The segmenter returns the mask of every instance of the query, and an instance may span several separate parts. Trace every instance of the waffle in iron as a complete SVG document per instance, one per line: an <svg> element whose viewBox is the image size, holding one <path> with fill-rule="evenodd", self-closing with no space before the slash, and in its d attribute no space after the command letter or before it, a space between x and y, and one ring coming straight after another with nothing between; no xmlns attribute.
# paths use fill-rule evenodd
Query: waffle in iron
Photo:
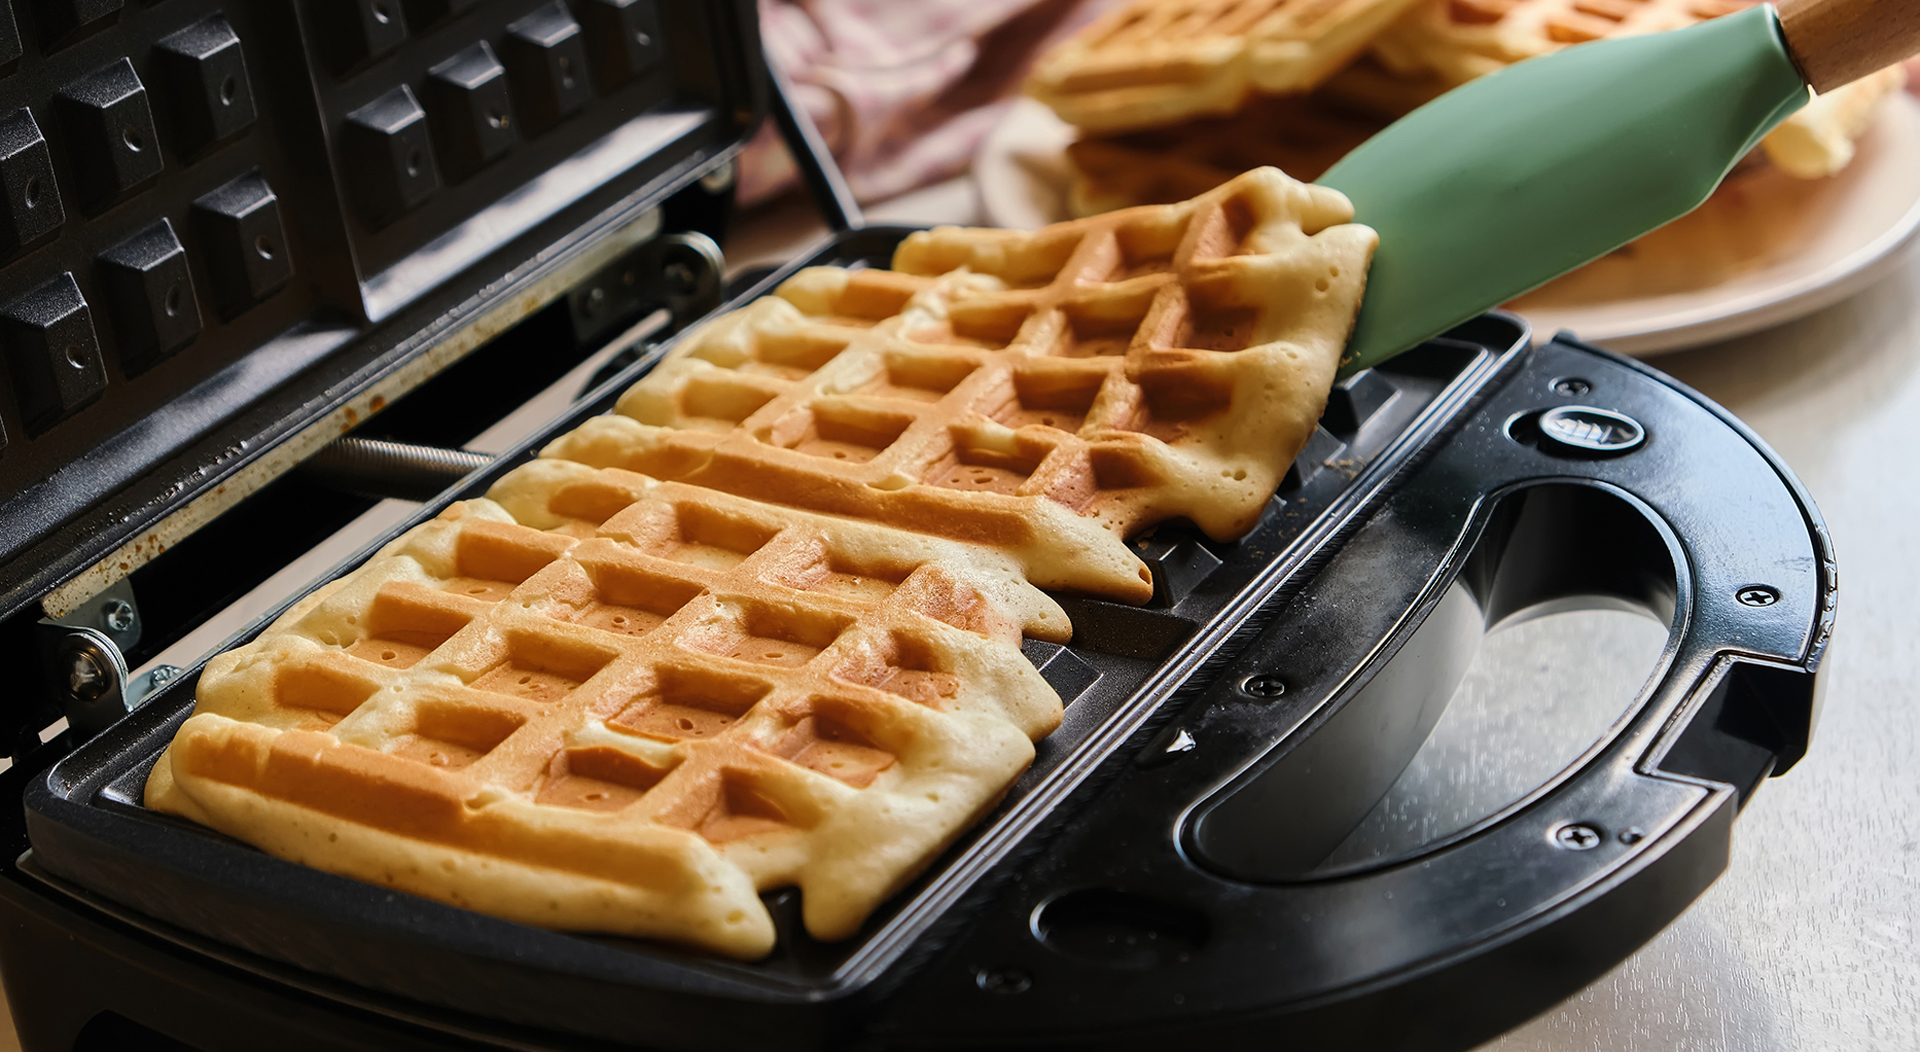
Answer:
<svg viewBox="0 0 1920 1052"><path fill-rule="evenodd" d="M803 270L772 295L695 333L621 399L615 414L595 419L549 446L543 454L998 547L1014 556L1035 585L1139 602L1151 596L1151 576L1123 540L1155 522L1184 517L1221 540L1250 529L1316 424L1359 302L1376 235L1355 223L1344 196L1259 168L1186 203L1114 213L1028 232L943 228L912 234L899 246L892 271Z"/></svg>
<svg viewBox="0 0 1920 1052"><path fill-rule="evenodd" d="M149 781L148 806L186 816L285 858L529 924L663 937L749 958L765 954L775 938L758 889L797 884L810 933L840 938L998 797L1060 718L1060 702L1017 649L1021 633L1064 639L1066 617L991 551L800 513L622 473L545 460L503 479L498 496L545 531L520 524L494 501L468 501L401 538L359 571L301 604L255 642L213 660L201 678L196 708Z"/></svg>
<svg viewBox="0 0 1920 1052"><path fill-rule="evenodd" d="M1042 55L1031 75L1027 89L1069 123L1100 134L1169 124L1189 118L1232 114L1254 93L1298 95L1326 81L1364 49L1372 37L1409 6L1410 0L1133 0Z"/></svg>
<svg viewBox="0 0 1920 1052"><path fill-rule="evenodd" d="M846 937L1003 794L1062 716L1059 699L1020 652L1022 635L1064 642L1072 627L1036 584L1145 600L1150 580L1120 538L1153 520L1184 515L1222 535L1250 527L1318 419L1361 291L1374 233L1349 224L1345 199L1262 170L1194 201L1025 233L945 229L910 236L889 271L808 270L756 303L695 333L619 402L623 415L596 418L496 485L404 535L360 569L302 601L254 641L208 663L195 709L149 776L147 805L206 824L284 858L529 924L664 938L747 959L769 952L775 932L758 892L798 885L806 930L821 940Z"/></svg>

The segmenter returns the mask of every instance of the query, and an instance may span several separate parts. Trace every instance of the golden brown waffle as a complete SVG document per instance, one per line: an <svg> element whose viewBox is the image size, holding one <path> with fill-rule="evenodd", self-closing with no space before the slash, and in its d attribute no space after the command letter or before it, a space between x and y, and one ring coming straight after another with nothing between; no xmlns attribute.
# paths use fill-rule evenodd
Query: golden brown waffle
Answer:
<svg viewBox="0 0 1920 1052"><path fill-rule="evenodd" d="M1330 102L1317 94L1304 96L1266 96L1255 99L1236 115L1116 136L1083 138L1066 149L1075 174L1069 190L1069 206L1077 216L1089 216L1134 206L1182 201L1206 192L1255 167L1273 166L1300 180L1310 182L1355 147L1387 125L1387 120L1366 116Z"/></svg>
<svg viewBox="0 0 1920 1052"><path fill-rule="evenodd" d="M1194 117L1231 115L1253 94L1297 94L1307 92L1335 74L1365 47L1373 36L1409 7L1410 0L1133 0L1042 55L1031 75L1027 89L1069 123L1096 133L1111 133L1169 124Z"/></svg>
<svg viewBox="0 0 1920 1052"><path fill-rule="evenodd" d="M1018 649L1021 637L1070 639L1066 615L1035 584L1145 600L1151 578L1121 542L1127 531L1178 515L1224 537L1249 528L1317 420L1359 299L1374 239L1340 195L1261 169L1196 200L1026 233L940 229L907 238L889 271L818 268L688 338L620 403L493 487L404 535L360 569L304 600L253 642L208 663L195 709L151 772L146 804L208 825L286 859L528 924L665 938L748 959L769 951L775 931L757 892L797 884L806 930L819 939L844 938L1002 795L1061 717L1060 701Z"/></svg>
<svg viewBox="0 0 1920 1052"><path fill-rule="evenodd" d="M1516 62L1583 42L1676 29L1750 7L1757 0L1425 0L1373 39L1373 51L1388 67L1401 75L1436 74L1449 84L1458 85Z"/></svg>
<svg viewBox="0 0 1920 1052"><path fill-rule="evenodd" d="M1370 117L1391 123L1442 94L1453 86L1432 73L1402 74L1389 69L1372 52L1363 55L1338 73L1315 92L1315 96L1328 105L1342 112Z"/></svg>
<svg viewBox="0 0 1920 1052"><path fill-rule="evenodd" d="M1373 53L1385 67L1401 77L1434 77L1455 86L1511 64L1582 42L1677 29L1748 8L1758 0L1426 0L1374 39ZM1834 175L1852 160L1855 141L1863 134L1882 98L1898 90L1905 76L1897 66L1829 92L1800 110L1762 140L1765 156L1792 176L1811 179Z"/></svg>
<svg viewBox="0 0 1920 1052"><path fill-rule="evenodd" d="M400 538L361 569L304 601L253 643L212 660L199 682L198 705L149 779L147 805L209 825L283 858L525 923L666 938L745 958L766 954L775 935L758 890L799 885L806 928L819 939L844 938L1004 792L1060 717L1060 702L1018 650L1021 633L1064 640L1066 616L992 550L783 509L630 474L549 460L515 471L487 499L465 502Z"/></svg>
<svg viewBox="0 0 1920 1052"><path fill-rule="evenodd" d="M1816 97L1763 138L1762 145L1767 158L1788 174L1800 179L1818 179L1837 174L1853 160L1856 143L1866 131L1883 100L1901 90L1907 79L1902 66L1892 66Z"/></svg>
<svg viewBox="0 0 1920 1052"><path fill-rule="evenodd" d="M1028 232L947 228L913 234L900 245L891 271L817 268L799 273L771 295L692 334L605 416L552 443L542 455L685 481L703 487L996 547L1012 556L1033 584L1139 602L1151 596L1151 577L1123 540L1156 521L1186 517L1216 539L1235 538L1251 527L1316 424L1358 306L1376 235L1350 221L1352 208L1338 192L1294 182L1274 169L1258 169L1187 203L1125 211Z"/></svg>

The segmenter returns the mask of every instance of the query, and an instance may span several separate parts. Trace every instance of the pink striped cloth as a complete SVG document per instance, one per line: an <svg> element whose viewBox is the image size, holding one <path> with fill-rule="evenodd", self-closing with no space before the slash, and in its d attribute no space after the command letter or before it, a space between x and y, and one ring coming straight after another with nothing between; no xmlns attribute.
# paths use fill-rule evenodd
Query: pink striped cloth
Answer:
<svg viewBox="0 0 1920 1052"><path fill-rule="evenodd" d="M1043 48L1113 4L1114 0L759 0L762 33L769 53L794 83L800 102L816 122L860 201L882 200L962 172L1016 94L1031 62ZM743 205L765 200L797 182L797 172L769 122L741 155L739 191Z"/></svg>

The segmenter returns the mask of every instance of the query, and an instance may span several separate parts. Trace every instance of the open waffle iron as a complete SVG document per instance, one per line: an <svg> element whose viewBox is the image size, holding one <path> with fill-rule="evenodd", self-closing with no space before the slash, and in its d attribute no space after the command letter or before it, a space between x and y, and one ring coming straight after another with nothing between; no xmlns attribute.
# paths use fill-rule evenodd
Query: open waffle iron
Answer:
<svg viewBox="0 0 1920 1052"><path fill-rule="evenodd" d="M703 310L699 227L712 225L728 155L769 101L838 235L814 256L746 284L735 302L763 294L802 264L883 265L905 230L863 227L806 125L759 69L749 7L637 2L668 47L656 90L688 105L686 127L601 187L454 273L407 299L395 291L409 258L382 270L357 218L309 266L358 266L358 289L301 288L327 319L338 295L357 304L310 369L239 398L202 437L134 463L10 556L7 644L19 667L52 670L6 702L14 763L0 784L21 799L0 884L0 967L27 1048L679 1048L1159 1046L1172 1039L1309 1048L1467 1048L1536 1013L1621 960L1685 908L1724 868L1733 819L1761 780L1802 756L1815 716L1814 676L1833 622L1833 552L1815 509L1785 467L1731 416L1651 369L1559 336L1537 349L1517 318L1489 314L1336 387L1320 427L1251 535L1229 544L1168 525L1135 542L1154 575L1154 600L1139 608L1061 596L1077 630L1068 646L1028 642L1025 653L1067 704L1065 722L1000 804L846 942L816 943L801 930L793 891L767 896L781 936L771 958L742 964L644 942L531 929L286 863L140 806L145 773L190 709L198 665L161 677L109 669L107 699L72 674L76 652L133 663L235 590L250 565L221 524L326 517L325 489L286 452L392 399L363 433L447 436L447 407L561 359L580 361L645 307L668 306L677 326ZM1461 791L1504 761L1487 755L1439 772L1432 747L1473 689L1473 653L1502 632L1579 609L1622 612L1659 630L1645 680L1571 730L1547 704L1512 713L1541 742L1519 782ZM410 42L349 62L363 35L316 21L286 40L261 27L261 56L329 86L419 63L482 31L525 43L525 0L483 0L460 11L420 14ZM424 503L415 521L472 495L612 400L659 359L659 344L591 387L570 411ZM520 192L467 184L436 222L455 227ZM145 531L182 539L135 570L101 567ZM267 346L221 321L209 333L243 365ZM394 208L391 199L343 189L348 217ZM247 499L210 500L262 464ZM103 414L91 433L123 436L133 418ZM1470 807L1421 805L1447 783ZM86 39L125 48L126 24ZM263 142L267 172L283 163L280 143ZM575 154L533 138L551 165ZM122 625L137 598L145 639Z"/></svg>

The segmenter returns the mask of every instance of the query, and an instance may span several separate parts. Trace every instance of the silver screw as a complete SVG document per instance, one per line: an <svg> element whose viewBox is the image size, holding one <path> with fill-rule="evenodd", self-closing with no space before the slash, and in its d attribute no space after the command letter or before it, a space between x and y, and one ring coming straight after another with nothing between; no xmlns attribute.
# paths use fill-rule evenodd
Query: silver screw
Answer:
<svg viewBox="0 0 1920 1052"><path fill-rule="evenodd" d="M1643 841L1646 837L1646 832L1638 827L1631 827L1619 833L1618 838L1621 843L1631 846Z"/></svg>
<svg viewBox="0 0 1920 1052"><path fill-rule="evenodd" d="M1755 607L1764 607L1772 605L1778 601L1780 597L1778 592L1769 587L1756 585L1743 588L1737 593L1737 598L1742 604Z"/></svg>
<svg viewBox="0 0 1920 1052"><path fill-rule="evenodd" d="M118 633L123 633L132 629L136 620L136 612L133 606L125 600L113 599L104 604L102 608L103 622L109 630Z"/></svg>
<svg viewBox="0 0 1920 1052"><path fill-rule="evenodd" d="M69 669L69 693L77 700L90 701L98 698L104 694L108 685L108 678L95 657L87 651L76 651L72 657Z"/></svg>
<svg viewBox="0 0 1920 1052"><path fill-rule="evenodd" d="M1253 697L1266 698L1277 698L1284 695L1286 690L1285 682L1279 676L1271 674L1261 674L1248 677L1242 684L1243 692Z"/></svg>
<svg viewBox="0 0 1920 1052"><path fill-rule="evenodd" d="M1568 850L1581 851L1591 850L1599 845L1603 839L1598 831L1592 826L1579 823L1573 823L1561 827L1554 832L1554 840L1557 845Z"/></svg>
<svg viewBox="0 0 1920 1052"><path fill-rule="evenodd" d="M1555 393L1565 396L1580 396L1588 393L1593 389L1588 381L1578 378L1564 378L1553 382L1552 389Z"/></svg>

